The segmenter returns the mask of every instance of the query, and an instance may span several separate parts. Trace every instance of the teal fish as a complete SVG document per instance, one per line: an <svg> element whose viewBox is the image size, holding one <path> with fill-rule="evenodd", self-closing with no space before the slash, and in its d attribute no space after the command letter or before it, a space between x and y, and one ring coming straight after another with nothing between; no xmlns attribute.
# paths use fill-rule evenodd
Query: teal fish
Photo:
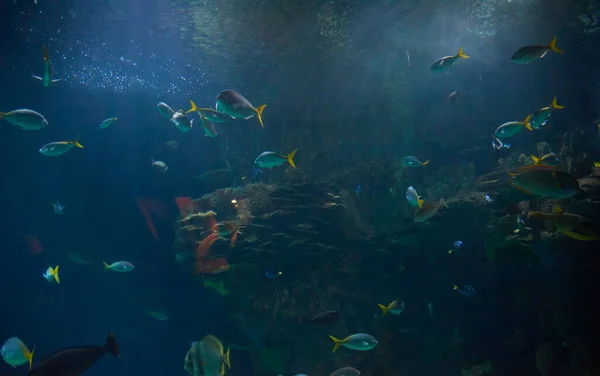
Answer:
<svg viewBox="0 0 600 376"><path fill-rule="evenodd" d="M168 320L169 316L168 315L165 311L161 310L148 310L147 313L151 316L155 318L160 321L164 321Z"/></svg>
<svg viewBox="0 0 600 376"><path fill-rule="evenodd" d="M205 376L223 376L225 372L225 364L231 369L230 360L230 349L224 352L224 348L220 340L214 336L208 335L199 342L199 349L203 362L202 366Z"/></svg>
<svg viewBox="0 0 600 376"><path fill-rule="evenodd" d="M378 341L372 336L368 334L362 333L358 333L349 336L341 340L334 337L330 335L330 339L334 342L334 347L332 352L336 352L340 346L343 346L350 349L360 351L367 351L373 349L377 345Z"/></svg>
<svg viewBox="0 0 600 376"><path fill-rule="evenodd" d="M548 46L527 46L519 48L513 55L511 58L511 61L516 64L525 64L530 63L535 60L543 58L549 51L553 51L559 53L564 53L556 45L557 37L555 37Z"/></svg>
<svg viewBox="0 0 600 376"><path fill-rule="evenodd" d="M390 313L393 315L399 315L403 312L405 308L405 304L402 300L399 302L396 300L394 300L387 306L381 304L377 304L382 311L382 315L387 315L385 314Z"/></svg>
<svg viewBox="0 0 600 376"><path fill-rule="evenodd" d="M113 118L108 118L103 121L102 122L99 126L100 129L104 129L110 126L116 121L119 119L116 117L111 117Z"/></svg>
<svg viewBox="0 0 600 376"><path fill-rule="evenodd" d="M0 119L3 119L13 125L21 127L24 130L39 130L44 128L48 125L48 121L44 117L44 116L37 112L29 109L19 109L6 113L0 112Z"/></svg>
<svg viewBox="0 0 600 376"><path fill-rule="evenodd" d="M255 159L255 163L258 167L263 168L271 168L279 166L287 162L288 164L294 168L297 168L293 159L298 149L294 149L290 154L284 155L269 151L264 152Z"/></svg>
<svg viewBox="0 0 600 376"><path fill-rule="evenodd" d="M540 164L522 167L510 173L511 177L511 185L527 194L550 198L556 198L561 199L573 197L580 192L580 187L577 179L568 173L552 166Z"/></svg>
<svg viewBox="0 0 600 376"><path fill-rule="evenodd" d="M58 264L55 268L49 267L47 269L45 273L43 273L43 277L48 281L51 282L53 281L60 285L59 270L59 266Z"/></svg>
<svg viewBox="0 0 600 376"><path fill-rule="evenodd" d="M406 194L406 198L410 205L416 207L420 207L423 203L425 201L421 199L414 187L411 186L407 188Z"/></svg>
<svg viewBox="0 0 600 376"><path fill-rule="evenodd" d="M54 142L43 145L39 150L40 153L46 156L59 156L64 154L71 150L73 147L82 148L84 147L79 142L79 137L74 141L66 141Z"/></svg>
<svg viewBox="0 0 600 376"><path fill-rule="evenodd" d="M111 264L110 265L103 261L104 269L105 270L109 270L117 272L129 272L133 270L134 269L134 265L129 262L125 261L121 261L115 262Z"/></svg>
<svg viewBox="0 0 600 376"><path fill-rule="evenodd" d="M361 374L362 373L358 370L352 367L344 367L335 371L328 376L360 376ZM297 376L301 376L299 375L294 375Z"/></svg>
<svg viewBox="0 0 600 376"><path fill-rule="evenodd" d="M192 128L193 124L193 120L190 121L190 120L187 115L184 114L183 110L179 110L174 113L171 119L171 122L173 122L178 130L182 132L189 132Z"/></svg>
<svg viewBox="0 0 600 376"><path fill-rule="evenodd" d="M403 156L401 160L402 167L423 167L427 165L430 161L428 160L424 162L422 162L417 158L413 156Z"/></svg>
<svg viewBox="0 0 600 376"><path fill-rule="evenodd" d="M35 349L35 345L32 351L29 351L28 347L17 337L11 337L3 344L0 350L0 353L4 361L9 365L14 367L29 363L29 368L31 369L32 362L33 356Z"/></svg>
<svg viewBox="0 0 600 376"><path fill-rule="evenodd" d="M152 161L152 166L156 168L158 170L163 173L166 173L168 170L168 166L165 162L161 161L155 161L153 158Z"/></svg>
<svg viewBox="0 0 600 376"><path fill-rule="evenodd" d="M559 105L557 102L557 98L555 97L552 102L550 106L544 107L537 110L532 114L530 119L526 126L528 130L539 129L546 124L551 114L554 109L564 109L564 106Z"/></svg>
<svg viewBox="0 0 600 376"><path fill-rule="evenodd" d="M504 139L509 138L520 132L524 129L530 129L532 126L528 125L531 118L530 114L525 120L521 122L515 121L507 122L499 126L494 132L494 136L500 139Z"/></svg>
<svg viewBox="0 0 600 376"><path fill-rule="evenodd" d="M217 96L216 110L229 116L236 119L248 119L256 115L262 127L264 127L262 116L266 104L255 108L245 97L233 90L229 90L224 90Z"/></svg>
<svg viewBox="0 0 600 376"><path fill-rule="evenodd" d="M205 135L211 138L213 138L217 136L217 132L215 127L213 123L207 118L202 115L200 117L202 125Z"/></svg>
<svg viewBox="0 0 600 376"><path fill-rule="evenodd" d="M163 102L159 102L157 106L157 109L161 115L167 119L172 119L173 116L175 112L172 108L165 103Z"/></svg>
<svg viewBox="0 0 600 376"><path fill-rule="evenodd" d="M441 58L432 63L430 70L439 72L445 71L455 64L460 57L466 59L470 57L463 53L463 49L461 47L457 54L453 56L446 56Z"/></svg>
<svg viewBox="0 0 600 376"><path fill-rule="evenodd" d="M43 48L43 57L45 65L44 73L43 77L32 75L33 78L43 81L44 87L48 87L51 83L57 82L62 80L60 79L54 79L54 69L52 64L49 58L46 46L44 43Z"/></svg>
<svg viewBox="0 0 600 376"><path fill-rule="evenodd" d="M198 112L202 116L213 122L220 123L232 120L233 119L229 116L217 111L210 108L198 108L194 102L190 100L191 109L185 112L187 114L193 112Z"/></svg>

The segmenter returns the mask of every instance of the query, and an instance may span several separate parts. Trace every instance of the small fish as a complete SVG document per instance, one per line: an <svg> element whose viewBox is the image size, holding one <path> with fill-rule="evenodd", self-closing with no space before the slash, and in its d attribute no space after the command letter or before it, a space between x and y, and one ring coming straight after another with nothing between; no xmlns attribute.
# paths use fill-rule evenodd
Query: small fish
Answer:
<svg viewBox="0 0 600 376"><path fill-rule="evenodd" d="M190 120L187 115L185 115L183 111L179 110L174 113L171 119L171 122L173 122L175 126L179 131L184 132L189 132L192 128L193 124L193 120L190 121Z"/></svg>
<svg viewBox="0 0 600 376"><path fill-rule="evenodd" d="M217 136L217 132L215 127L213 123L205 117L202 115L200 116L202 127L206 136L213 138Z"/></svg>
<svg viewBox="0 0 600 376"><path fill-rule="evenodd" d="M42 47L43 47L43 58L45 66L44 73L43 77L32 75L32 79L33 78L43 81L44 87L48 87L51 83L57 82L62 80L60 79L54 79L54 69L52 64L49 58L47 50L45 43Z"/></svg>
<svg viewBox="0 0 600 376"><path fill-rule="evenodd" d="M101 122L101 123L99 126L100 129L104 129L110 126L116 121L119 119L116 117L111 117L113 118L108 118Z"/></svg>
<svg viewBox="0 0 600 376"><path fill-rule="evenodd" d="M462 241L458 240L454 242L453 247L452 249L447 252L450 254L457 251L462 247L463 243Z"/></svg>
<svg viewBox="0 0 600 376"><path fill-rule="evenodd" d="M148 310L147 313L151 316L155 318L160 321L165 321L169 319L168 315L165 311L161 310Z"/></svg>
<svg viewBox="0 0 600 376"><path fill-rule="evenodd" d="M448 98L453 105L457 100L459 95L459 90L455 90L457 91L453 91L448 97Z"/></svg>
<svg viewBox="0 0 600 376"><path fill-rule="evenodd" d="M504 143L500 140L493 134L492 137L493 139L492 143L492 147L497 151L499 151L504 148L508 149L511 145L510 144L506 144Z"/></svg>
<svg viewBox="0 0 600 376"><path fill-rule="evenodd" d="M172 108L165 103L160 101L157 105L157 109L161 115L167 119L171 120L175 112Z"/></svg>
<svg viewBox="0 0 600 376"><path fill-rule="evenodd" d="M336 311L325 311L316 315L311 318L303 317L300 319L300 323L321 326L334 324L340 321L341 317L340 313Z"/></svg>
<svg viewBox="0 0 600 376"><path fill-rule="evenodd" d="M357 185L356 189L355 187L355 192L357 196L361 196L360 195L362 191L361 186L359 185Z"/></svg>
<svg viewBox="0 0 600 376"><path fill-rule="evenodd" d="M125 261L121 261L115 262L111 264L110 265L103 261L104 269L105 271L108 270L116 272L129 272L133 270L134 269L134 265L129 262Z"/></svg>
<svg viewBox="0 0 600 376"><path fill-rule="evenodd" d="M349 349L360 351L367 351L372 349L376 346L378 342L375 338L368 334L362 333L358 333L349 336L341 340L334 337L330 335L329 337L334 343L334 347L332 352L336 352L341 345Z"/></svg>
<svg viewBox="0 0 600 376"><path fill-rule="evenodd" d="M533 155L531 155L531 157L535 165L539 165L542 164L540 163L549 159L554 159L557 161L561 160L560 159L558 155L556 153L550 152L539 158Z"/></svg>
<svg viewBox="0 0 600 376"><path fill-rule="evenodd" d="M522 167L510 173L512 186L527 194L550 198L569 198L577 195L580 191L579 183L576 178L568 173L554 167L540 164Z"/></svg>
<svg viewBox="0 0 600 376"><path fill-rule="evenodd" d="M457 291L462 295L469 297L473 297L476 295L476 291L474 287L470 285L466 284L461 287L454 285L453 289Z"/></svg>
<svg viewBox="0 0 600 376"><path fill-rule="evenodd" d="M68 259L73 262L78 264L85 265L93 264L96 262L86 260L84 257L78 254L73 253L69 253L67 256Z"/></svg>
<svg viewBox="0 0 600 376"><path fill-rule="evenodd" d="M108 352L118 359L120 354L116 336L112 332L108 336L104 345L96 346L83 346L67 348L54 352L31 369L28 376L79 376L88 369Z"/></svg>
<svg viewBox="0 0 600 376"><path fill-rule="evenodd" d="M17 337L12 337L5 341L0 350L0 353L4 361L9 365L15 368L18 366L29 363L29 368L31 371L33 355L35 350L35 345L32 351L29 351L28 347Z"/></svg>
<svg viewBox="0 0 600 376"><path fill-rule="evenodd" d="M361 372L358 370L352 367L344 367L335 371L328 376L360 376Z"/></svg>
<svg viewBox="0 0 600 376"><path fill-rule="evenodd" d="M428 160L424 162L422 162L417 158L413 156L406 156L402 157L401 162L402 167L422 167L427 165L430 161Z"/></svg>
<svg viewBox="0 0 600 376"><path fill-rule="evenodd" d="M59 267L58 264L55 268L49 267L47 269L43 275L43 276L46 280L50 282L54 281L58 284L60 284L59 271Z"/></svg>
<svg viewBox="0 0 600 376"><path fill-rule="evenodd" d="M557 102L557 98L555 97L552 102L550 106L544 107L537 110L532 114L530 119L526 126L528 130L536 130L541 128L541 127L546 125L554 109L564 109L564 106L559 105Z"/></svg>
<svg viewBox="0 0 600 376"><path fill-rule="evenodd" d="M294 168L297 168L293 159L298 149L294 149L292 152L287 155L284 155L269 151L266 151L261 154L255 159L255 163L258 167L263 168L271 168L279 166L287 162L291 166Z"/></svg>
<svg viewBox="0 0 600 376"><path fill-rule="evenodd" d="M440 201L436 203L437 202L429 202L423 204L415 210L413 218L414 222L421 223L426 221L435 215L439 210L443 206L448 207L444 200L440 198Z"/></svg>
<svg viewBox="0 0 600 376"><path fill-rule="evenodd" d="M492 203L494 201L490 196L489 194L483 194L483 199L484 199L486 204L488 203Z"/></svg>
<svg viewBox="0 0 600 376"><path fill-rule="evenodd" d="M210 108L198 108L194 102L190 100L191 109L185 112L187 114L193 112L198 112L202 116L203 116L212 122L220 123L230 121L233 119L229 116L217 111Z"/></svg>
<svg viewBox="0 0 600 376"><path fill-rule="evenodd" d="M216 110L229 116L235 119L248 119L256 115L262 127L264 127L262 116L266 104L255 108L245 97L233 90L223 90L217 97Z"/></svg>
<svg viewBox="0 0 600 376"><path fill-rule="evenodd" d="M64 214L63 211L66 207L67 206L62 205L58 200L56 203L52 203L53 209L56 214Z"/></svg>
<svg viewBox="0 0 600 376"><path fill-rule="evenodd" d="M531 62L544 57L551 50L558 53L564 53L556 45L557 37L554 37L548 46L527 46L519 48L511 57L511 61L516 64L527 64Z"/></svg>
<svg viewBox="0 0 600 376"><path fill-rule="evenodd" d="M21 127L24 130L39 130L44 128L48 125L48 121L44 117L44 116L37 112L29 109L19 109L6 113L0 112L0 119L3 119L13 125Z"/></svg>
<svg viewBox="0 0 600 376"><path fill-rule="evenodd" d="M71 150L74 146L75 147L83 149L83 145L79 143L79 135L75 141L62 141L49 143L42 146L38 151L45 156L59 156L64 154Z"/></svg>
<svg viewBox="0 0 600 376"><path fill-rule="evenodd" d="M498 127L494 132L494 136L499 139L507 138L511 138L511 137L525 129L529 129L532 127L528 124L531 118L530 114L525 120L521 122L517 121L506 122Z"/></svg>
<svg viewBox="0 0 600 376"><path fill-rule="evenodd" d="M387 315L385 314L390 313L393 315L399 315L403 312L405 308L405 304L402 300L399 302L396 300L394 300L387 306L381 304L377 304L382 311L382 315Z"/></svg>
<svg viewBox="0 0 600 376"><path fill-rule="evenodd" d="M179 148L180 144L178 141L172 140L170 140L165 142L165 145L173 149L175 149Z"/></svg>
<svg viewBox="0 0 600 376"><path fill-rule="evenodd" d="M432 320L435 320L433 312L433 306L431 302L430 301L427 305L427 309Z"/></svg>
<svg viewBox="0 0 600 376"><path fill-rule="evenodd" d="M268 279L274 279L284 274L283 273L282 271L275 272L271 271L267 271L265 274L265 277Z"/></svg>
<svg viewBox="0 0 600 376"><path fill-rule="evenodd" d="M411 67L411 61L409 52L406 50L405 49L405 53L407 57L408 66Z"/></svg>
<svg viewBox="0 0 600 376"><path fill-rule="evenodd" d="M155 161L153 158L152 160L152 166L156 168L158 170L163 173L165 173L168 171L168 167L166 163L162 161Z"/></svg>
<svg viewBox="0 0 600 376"><path fill-rule="evenodd" d="M410 185L407 189L406 194L406 198L409 204L414 207L418 207L422 206L424 202L418 194L414 187Z"/></svg>
<svg viewBox="0 0 600 376"><path fill-rule="evenodd" d="M591 241L600 239L600 224L597 223L589 219L576 214L563 212L562 208L558 205L553 208L553 213L546 213L531 211L527 213L527 218L546 222L553 227L560 233L573 239L584 241Z"/></svg>
<svg viewBox="0 0 600 376"><path fill-rule="evenodd" d="M457 54L453 56L446 56L439 59L433 62L430 69L438 72L445 71L455 64L460 57L466 59L470 57L463 53L463 49L461 47Z"/></svg>

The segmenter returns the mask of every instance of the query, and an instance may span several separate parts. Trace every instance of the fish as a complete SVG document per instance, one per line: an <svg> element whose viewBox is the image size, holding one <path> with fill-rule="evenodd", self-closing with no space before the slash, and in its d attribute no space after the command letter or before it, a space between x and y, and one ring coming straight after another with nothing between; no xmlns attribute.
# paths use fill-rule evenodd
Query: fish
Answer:
<svg viewBox="0 0 600 376"><path fill-rule="evenodd" d="M298 149L294 149L292 152L287 155L284 155L269 151L266 151L259 155L255 160L255 165L261 168L271 168L279 166L287 162L291 166L294 168L297 168L293 159Z"/></svg>
<svg viewBox="0 0 600 376"><path fill-rule="evenodd" d="M453 247L452 249L447 252L450 254L458 250L463 244L463 242L459 240L458 240L454 242Z"/></svg>
<svg viewBox="0 0 600 376"><path fill-rule="evenodd" d="M112 333L109 333L104 345L94 346L81 346L62 349L51 354L30 370L28 376L78 376L82 374L107 353L109 353L116 358L120 357L119 347L116 336Z"/></svg>
<svg viewBox="0 0 600 376"><path fill-rule="evenodd" d="M45 156L59 156L64 154L71 150L74 146L75 147L83 149L83 145L79 141L79 135L75 141L62 141L49 143L42 146L38 151Z"/></svg>
<svg viewBox="0 0 600 376"><path fill-rule="evenodd" d="M406 194L406 198L409 204L414 207L420 207L422 206L424 202L418 194L417 192L413 186L409 186L407 189Z"/></svg>
<svg viewBox="0 0 600 376"><path fill-rule="evenodd" d="M420 223L425 222L429 219L435 215L442 206L448 207L444 200L441 198L439 202L429 202L423 204L415 210L413 218L414 222Z"/></svg>
<svg viewBox="0 0 600 376"><path fill-rule="evenodd" d="M558 104L555 96L550 106L544 107L537 110L532 114L530 120L526 124L527 129L531 131L531 130L538 129L545 125L550 117L553 110L556 109L564 109L564 106Z"/></svg>
<svg viewBox="0 0 600 376"><path fill-rule="evenodd" d="M78 254L74 253L69 253L67 256L68 259L73 262L78 264L85 265L93 264L96 262L86 260L84 257Z"/></svg>
<svg viewBox="0 0 600 376"><path fill-rule="evenodd" d="M372 336L368 334L362 333L357 333L349 336L341 340L329 335L329 337L334 343L334 347L332 352L336 352L341 345L349 349L360 351L367 351L373 349L377 345L378 341Z"/></svg>
<svg viewBox="0 0 600 376"><path fill-rule="evenodd" d="M184 132L189 132L192 128L193 124L193 120L191 120L186 116L182 110L179 110L174 113L171 119L171 122L173 122L175 126L179 131Z"/></svg>
<svg viewBox="0 0 600 376"><path fill-rule="evenodd" d="M572 197L576 195L580 192L580 187L576 178L568 173L552 166L540 164L522 167L510 173L511 177L511 185L525 193L542 197L563 199Z"/></svg>
<svg viewBox="0 0 600 376"><path fill-rule="evenodd" d="M148 310L147 313L151 316L155 318L160 321L165 321L169 319L168 315L165 311L161 310Z"/></svg>
<svg viewBox="0 0 600 376"><path fill-rule="evenodd" d="M459 90L456 90L449 94L448 98L453 105L457 100L459 95Z"/></svg>
<svg viewBox="0 0 600 376"><path fill-rule="evenodd" d="M168 171L168 167L166 163L162 161L155 161L153 158L152 161L152 166L154 167L161 172L165 173Z"/></svg>
<svg viewBox="0 0 600 376"><path fill-rule="evenodd" d="M542 162L547 160L548 159L554 158L557 161L561 160L560 159L558 155L555 153L551 152L544 155L540 158L539 158L536 156L532 155L530 156L532 159L535 165L540 165L541 163Z"/></svg>
<svg viewBox="0 0 600 376"><path fill-rule="evenodd" d="M203 116L212 122L220 123L230 121L234 118L227 115L217 111L211 108L198 108L194 102L190 100L191 109L185 112L187 114L193 112L198 112L202 116Z"/></svg>
<svg viewBox="0 0 600 376"><path fill-rule="evenodd" d="M110 270L116 272L129 272L133 270L134 269L134 265L127 261L121 261L115 262L111 264L110 265L103 261L104 268L105 272L106 270Z"/></svg>
<svg viewBox="0 0 600 376"><path fill-rule="evenodd" d="M275 271L268 271L265 273L265 277L268 279L274 279L284 274L283 273L282 271L273 272Z"/></svg>
<svg viewBox="0 0 600 376"><path fill-rule="evenodd" d="M530 131L532 126L528 125L531 118L530 114L525 120L521 122L517 121L506 122L498 127L494 132L494 137L501 139L506 138L510 138L524 129L529 129Z"/></svg>
<svg viewBox="0 0 600 376"><path fill-rule="evenodd" d="M56 203L52 203L53 209L56 214L64 214L63 211L66 207L67 206L62 205L58 200Z"/></svg>
<svg viewBox="0 0 600 376"><path fill-rule="evenodd" d="M422 162L417 158L413 156L405 156L401 158L401 163L402 167L422 167L427 165L430 161L428 160L424 162Z"/></svg>
<svg viewBox="0 0 600 376"><path fill-rule="evenodd" d="M215 127L213 123L208 119L202 115L200 117L202 125L205 135L211 138L213 138L217 136L217 132Z"/></svg>
<svg viewBox="0 0 600 376"><path fill-rule="evenodd" d="M318 326L322 326L334 324L341 320L341 314L337 311L325 311L316 315L311 318L303 317L300 319L300 323L314 325Z"/></svg>
<svg viewBox="0 0 600 376"><path fill-rule="evenodd" d="M439 59L432 63L431 67L431 71L442 72L440 71L445 71L455 64L459 58L469 59L469 56L463 53L463 49L461 47L457 54L453 56L446 56Z"/></svg>
<svg viewBox="0 0 600 376"><path fill-rule="evenodd" d="M553 227L560 233L573 239L583 241L592 241L600 239L600 224L582 216L576 214L563 212L563 208L557 205L553 209L553 213L545 213L534 211L529 211L526 218L545 222Z"/></svg>
<svg viewBox="0 0 600 376"><path fill-rule="evenodd" d="M490 196L489 194L483 194L482 196L486 204L491 203L494 201Z"/></svg>
<svg viewBox="0 0 600 376"><path fill-rule="evenodd" d="M600 162L596 161L593 163L594 167L598 168L599 166L600 168Z"/></svg>
<svg viewBox="0 0 600 376"><path fill-rule="evenodd" d="M358 370L352 367L344 367L335 371L328 376L360 376L361 372Z"/></svg>
<svg viewBox="0 0 600 376"><path fill-rule="evenodd" d="M549 51L553 51L559 53L564 53L556 46L557 38L558 37L554 37L548 46L525 46L518 49L511 57L511 61L516 64L527 64L539 59L543 58Z"/></svg>
<svg viewBox="0 0 600 376"><path fill-rule="evenodd" d="M43 115L33 110L27 109L19 109L6 113L0 112L0 119L4 119L11 124L22 128L24 130L39 130L44 128L48 126L48 122Z"/></svg>
<svg viewBox="0 0 600 376"><path fill-rule="evenodd" d="M218 112L226 114L235 119L248 119L256 115L262 127L264 127L262 116L266 104L255 108L248 100L236 91L227 89L220 92L217 98L216 109Z"/></svg>
<svg viewBox="0 0 600 376"><path fill-rule="evenodd" d="M357 196L361 196L360 195L362 191L362 189L360 185L357 185L356 189L355 187L355 192Z"/></svg>
<svg viewBox="0 0 600 376"><path fill-rule="evenodd" d="M50 282L54 281L58 284L60 284L59 271L59 266L58 264L55 268L49 267L47 269L43 275L43 276L46 280Z"/></svg>
<svg viewBox="0 0 600 376"><path fill-rule="evenodd" d="M390 313L393 315L399 315L403 312L405 308L405 304L402 300L399 302L396 300L394 300L387 306L381 304L377 304L382 311L382 315L387 315L385 314Z"/></svg>
<svg viewBox="0 0 600 376"><path fill-rule="evenodd" d="M508 149L511 145L510 144L506 144L504 143L500 140L493 134L492 137L493 139L492 143L492 147L497 151L499 151L504 148Z"/></svg>
<svg viewBox="0 0 600 376"><path fill-rule="evenodd" d="M110 126L116 121L119 119L116 117L111 117L113 118L108 118L101 122L101 123L99 126L100 129L104 129Z"/></svg>
<svg viewBox="0 0 600 376"><path fill-rule="evenodd" d="M4 361L9 365L15 368L18 366L29 363L29 370L32 366L32 361L35 349L35 345L32 351L29 351L28 347L17 337L11 337L5 341L0 350L0 353Z"/></svg>
<svg viewBox="0 0 600 376"><path fill-rule="evenodd" d="M165 142L165 145L173 149L177 149L180 145L181 144L177 141L173 140L170 140Z"/></svg>
<svg viewBox="0 0 600 376"><path fill-rule="evenodd" d="M51 84L62 80L60 79L54 79L54 69L48 55L47 49L45 44L43 44L43 58L45 66L44 71L44 76L42 77L32 75L32 79L33 78L40 80L43 82L44 87L48 87Z"/></svg>
<svg viewBox="0 0 600 376"><path fill-rule="evenodd" d="M199 342L200 352L203 361L202 366L205 376L223 376L225 372L225 364L229 368L231 368L230 361L230 348L224 353L224 348L220 340L214 336L208 335Z"/></svg>
<svg viewBox="0 0 600 376"><path fill-rule="evenodd" d="M454 285L453 289L457 291L462 295L469 297L473 297L476 295L476 291L474 287L470 285L466 284L461 287Z"/></svg>
<svg viewBox="0 0 600 376"><path fill-rule="evenodd" d="M157 109L161 115L167 119L171 120L175 112L172 108L165 103L160 101L157 105Z"/></svg>
<svg viewBox="0 0 600 376"><path fill-rule="evenodd" d="M427 307L428 312L432 320L435 320L433 312L433 306L431 302L428 302Z"/></svg>

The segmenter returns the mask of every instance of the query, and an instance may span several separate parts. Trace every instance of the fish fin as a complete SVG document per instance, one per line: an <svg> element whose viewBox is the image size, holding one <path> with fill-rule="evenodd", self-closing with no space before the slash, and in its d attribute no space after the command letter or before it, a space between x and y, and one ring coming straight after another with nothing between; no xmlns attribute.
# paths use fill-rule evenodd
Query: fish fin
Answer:
<svg viewBox="0 0 600 376"><path fill-rule="evenodd" d="M80 148L84 148L82 144L79 141L79 139L81 135L82 134L78 134L78 135L75 141L73 142L76 147Z"/></svg>
<svg viewBox="0 0 600 376"><path fill-rule="evenodd" d="M539 165L541 161L540 158L537 157L533 155L531 155L531 157L533 161L536 164L534 165Z"/></svg>
<svg viewBox="0 0 600 376"><path fill-rule="evenodd" d="M552 102L551 107L555 109L562 109L565 107L563 106L558 104L557 101L557 97L554 97Z"/></svg>
<svg viewBox="0 0 600 376"><path fill-rule="evenodd" d="M220 376L224 376L225 372L225 366L224 361L221 365L221 369Z"/></svg>
<svg viewBox="0 0 600 376"><path fill-rule="evenodd" d="M533 131L533 128L532 128L530 123L531 115L528 115L526 119L523 122L524 126L530 131Z"/></svg>
<svg viewBox="0 0 600 376"><path fill-rule="evenodd" d="M460 48L456 56L458 57L467 59L471 57L463 53L463 48Z"/></svg>
<svg viewBox="0 0 600 376"><path fill-rule="evenodd" d="M297 151L297 149L294 149L291 153L286 156L287 162L294 168L296 168L295 162L294 162L293 158L295 155Z"/></svg>
<svg viewBox="0 0 600 376"><path fill-rule="evenodd" d="M559 215L563 214L564 211L561 205L557 204L555 204L552 209L553 213Z"/></svg>
<svg viewBox="0 0 600 376"><path fill-rule="evenodd" d="M110 269L110 265L109 265L104 261L102 261L104 266L104 270Z"/></svg>
<svg viewBox="0 0 600 376"><path fill-rule="evenodd" d="M58 284L60 284L59 271L59 265L57 265L52 271L51 273L54 279L57 283Z"/></svg>
<svg viewBox="0 0 600 376"><path fill-rule="evenodd" d="M454 285L453 288L453 290L458 290L458 286L456 285Z"/></svg>
<svg viewBox="0 0 600 376"><path fill-rule="evenodd" d="M425 166L429 164L430 160L428 160L426 161L421 163L422 166Z"/></svg>
<svg viewBox="0 0 600 376"><path fill-rule="evenodd" d="M266 104L260 106L256 108L255 108L257 115L259 121L262 127L264 127L263 121L262 118L262 114L266 106Z"/></svg>
<svg viewBox="0 0 600 376"><path fill-rule="evenodd" d="M419 199L417 200L418 206L419 207L421 207L423 205L424 201L423 199Z"/></svg>
<svg viewBox="0 0 600 376"><path fill-rule="evenodd" d="M29 370L33 369L32 368L32 365L33 357L35 350L35 346L34 344L32 351L25 354L24 354L27 360L28 360L29 366Z"/></svg>
<svg viewBox="0 0 600 376"><path fill-rule="evenodd" d="M105 349L116 358L120 357L119 345L118 344L116 335L114 333L110 332L107 337L105 345Z"/></svg>
<svg viewBox="0 0 600 376"><path fill-rule="evenodd" d="M329 334L329 338L334 342L334 347L332 353L335 353L344 342L343 340L340 340L330 335Z"/></svg>
<svg viewBox="0 0 600 376"><path fill-rule="evenodd" d="M381 304L377 304L382 311L382 315L384 315L384 316L388 313L389 309L389 307L385 307L387 306Z"/></svg>
<svg viewBox="0 0 600 376"><path fill-rule="evenodd" d="M58 82L64 80L62 79L54 79L53 78L52 83Z"/></svg>
<svg viewBox="0 0 600 376"><path fill-rule="evenodd" d="M563 51L559 49L556 45L557 37L554 37L550 43L548 47L555 52L560 53L564 53Z"/></svg>
<svg viewBox="0 0 600 376"><path fill-rule="evenodd" d="M49 57L46 46L47 45L43 44L43 57L44 61L48 61L49 59Z"/></svg>
<svg viewBox="0 0 600 376"><path fill-rule="evenodd" d="M31 76L31 77L38 80L42 81L43 79L42 77L34 75Z"/></svg>
<svg viewBox="0 0 600 376"><path fill-rule="evenodd" d="M193 112L198 111L198 108L195 103L191 100L189 100L191 108L191 109L185 112L185 114L187 114Z"/></svg>
<svg viewBox="0 0 600 376"><path fill-rule="evenodd" d="M443 205L444 207L449 208L447 204L443 198L441 200L440 198L439 205L441 206Z"/></svg>
<svg viewBox="0 0 600 376"><path fill-rule="evenodd" d="M225 355L225 364L229 367L227 368L231 369L230 360L230 348L228 348Z"/></svg>

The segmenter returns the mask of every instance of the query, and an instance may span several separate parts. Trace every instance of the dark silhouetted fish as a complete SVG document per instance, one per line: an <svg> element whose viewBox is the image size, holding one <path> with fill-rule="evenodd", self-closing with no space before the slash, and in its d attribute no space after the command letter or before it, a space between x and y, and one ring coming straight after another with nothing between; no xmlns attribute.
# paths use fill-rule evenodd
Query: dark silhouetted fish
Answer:
<svg viewBox="0 0 600 376"><path fill-rule="evenodd" d="M95 346L81 346L68 348L60 350L44 358L40 363L30 370L29 376L79 376L88 369L108 352L118 358L120 355L116 336L112 333L109 333L105 345Z"/></svg>
<svg viewBox="0 0 600 376"><path fill-rule="evenodd" d="M311 318L303 317L301 319L301 323L309 324L314 325L330 325L336 323L340 321L341 317L340 313L336 311L326 311L318 314Z"/></svg>

